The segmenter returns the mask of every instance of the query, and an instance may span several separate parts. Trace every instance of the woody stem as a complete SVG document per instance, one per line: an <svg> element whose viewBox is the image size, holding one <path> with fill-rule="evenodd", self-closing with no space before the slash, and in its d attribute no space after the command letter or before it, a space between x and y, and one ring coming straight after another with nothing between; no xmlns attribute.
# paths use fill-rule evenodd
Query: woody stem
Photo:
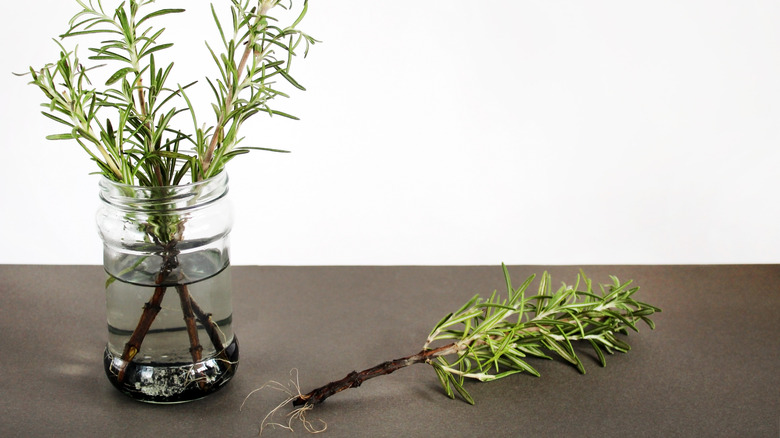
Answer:
<svg viewBox="0 0 780 438"><path fill-rule="evenodd" d="M360 372L353 371L340 380L334 381L312 391L293 400L293 405L298 406L306 404L311 405L316 405L322 402L329 397L346 389L359 387L364 381L384 375L390 374L399 369L419 363L423 363L440 356L444 356L458 352L461 347L456 343L452 343L432 350L423 350L416 354L409 356L385 362Z"/></svg>

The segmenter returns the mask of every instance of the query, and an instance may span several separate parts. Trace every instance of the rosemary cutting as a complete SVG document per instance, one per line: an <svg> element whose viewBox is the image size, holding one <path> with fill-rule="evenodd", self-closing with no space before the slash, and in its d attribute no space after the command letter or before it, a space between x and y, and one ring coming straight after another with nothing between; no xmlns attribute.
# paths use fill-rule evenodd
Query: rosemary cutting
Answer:
<svg viewBox="0 0 780 438"><path fill-rule="evenodd" d="M636 300L633 296L639 289L630 281L622 283L612 275L610 285L599 285L596 292L591 279L581 272L573 285L563 284L553 293L551 276L543 272L536 294L527 292L535 276L531 276L515 289L505 264L503 269L508 295L503 298L495 291L487 299L476 295L456 311L447 315L436 324L428 336L421 351L413 355L389 361L359 372L353 371L343 378L290 399L293 405L310 408L325 401L329 397L346 389L358 387L366 380L391 373L401 368L420 363L432 366L446 394L451 398L458 395L472 405L474 400L464 387L465 380L491 381L522 372L540 375L526 359L530 357L552 359L551 355L559 356L576 367L581 373L585 373L585 367L575 351L573 342L587 342L593 348L602 366L606 366L605 353L628 352L631 348L619 335L638 330L637 323L643 320L652 330L655 326L650 316L662 310L654 306Z"/></svg>

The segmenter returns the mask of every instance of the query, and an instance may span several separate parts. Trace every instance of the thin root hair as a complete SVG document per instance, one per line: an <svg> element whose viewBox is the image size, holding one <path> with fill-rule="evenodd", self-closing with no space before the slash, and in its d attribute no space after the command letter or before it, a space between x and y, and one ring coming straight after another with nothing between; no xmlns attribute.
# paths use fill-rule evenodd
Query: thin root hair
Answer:
<svg viewBox="0 0 780 438"><path fill-rule="evenodd" d="M280 403L265 416L261 422L258 436L262 435L266 427L270 426L275 429L277 427L294 432L293 425L294 421L299 421L307 432L314 434L324 432L327 428L327 423L320 419L316 420L322 423L322 428L317 428L310 420L306 418L306 413L314 408L312 404L306 404L293 410L287 414L288 419L286 424L271 421L275 414L281 409L292 403L292 402L303 394L301 394L297 368L290 371L291 378L286 385L276 381L270 381L258 388L250 392L245 398L240 408L242 410L247 401L253 394L266 388L281 392L287 395L287 398Z"/></svg>

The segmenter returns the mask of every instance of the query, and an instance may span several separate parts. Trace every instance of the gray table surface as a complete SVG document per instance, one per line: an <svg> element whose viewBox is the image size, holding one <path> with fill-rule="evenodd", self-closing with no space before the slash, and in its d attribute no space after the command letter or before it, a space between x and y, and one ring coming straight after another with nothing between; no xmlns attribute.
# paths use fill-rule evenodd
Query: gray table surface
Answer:
<svg viewBox="0 0 780 438"><path fill-rule="evenodd" d="M241 362L236 376L225 389L203 400L180 405L158 406L135 402L112 388L102 371L102 354L106 337L102 268L95 266L0 266L0 435L5 437L96 436L109 437L186 436L256 436L262 419L283 397L273 390L259 391L242 404L249 393L270 380L286 381L296 368L304 391L376 364L418 352L433 324L475 294L504 288L500 266L476 267L233 267L235 329L240 341ZM655 332L645 327L627 337L632 351L607 357L607 368L601 368L592 354L582 348L585 376L563 362L530 359L542 377L520 374L496 382L467 384L477 404L448 399L439 387L434 371L427 365L415 365L334 396L308 416L328 422L327 437L429 436L616 437L780 437L780 267L776 265L740 265L736 266L587 266L584 271L597 281L606 282L610 273L641 286L637 298L661 307ZM548 269L556 283L573 281L579 267L511 266L516 285L528 275ZM286 430L267 430L262 436L291 436ZM294 435L307 435L299 426Z"/></svg>

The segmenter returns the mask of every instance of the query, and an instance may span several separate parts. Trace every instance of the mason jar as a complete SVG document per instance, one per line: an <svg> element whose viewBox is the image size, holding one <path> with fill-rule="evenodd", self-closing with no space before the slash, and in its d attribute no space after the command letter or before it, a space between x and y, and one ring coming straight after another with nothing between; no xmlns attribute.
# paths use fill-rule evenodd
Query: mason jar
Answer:
<svg viewBox="0 0 780 438"><path fill-rule="evenodd" d="M238 344L232 328L232 295L229 250L229 235L232 225L231 207L228 198L228 176L223 172L207 180L180 186L146 187L122 184L103 178L100 183L101 206L97 214L98 231L103 242L108 339L104 359L105 371L112 384L122 392L138 400L155 403L177 403L201 398L221 388L233 377L238 364Z"/></svg>

